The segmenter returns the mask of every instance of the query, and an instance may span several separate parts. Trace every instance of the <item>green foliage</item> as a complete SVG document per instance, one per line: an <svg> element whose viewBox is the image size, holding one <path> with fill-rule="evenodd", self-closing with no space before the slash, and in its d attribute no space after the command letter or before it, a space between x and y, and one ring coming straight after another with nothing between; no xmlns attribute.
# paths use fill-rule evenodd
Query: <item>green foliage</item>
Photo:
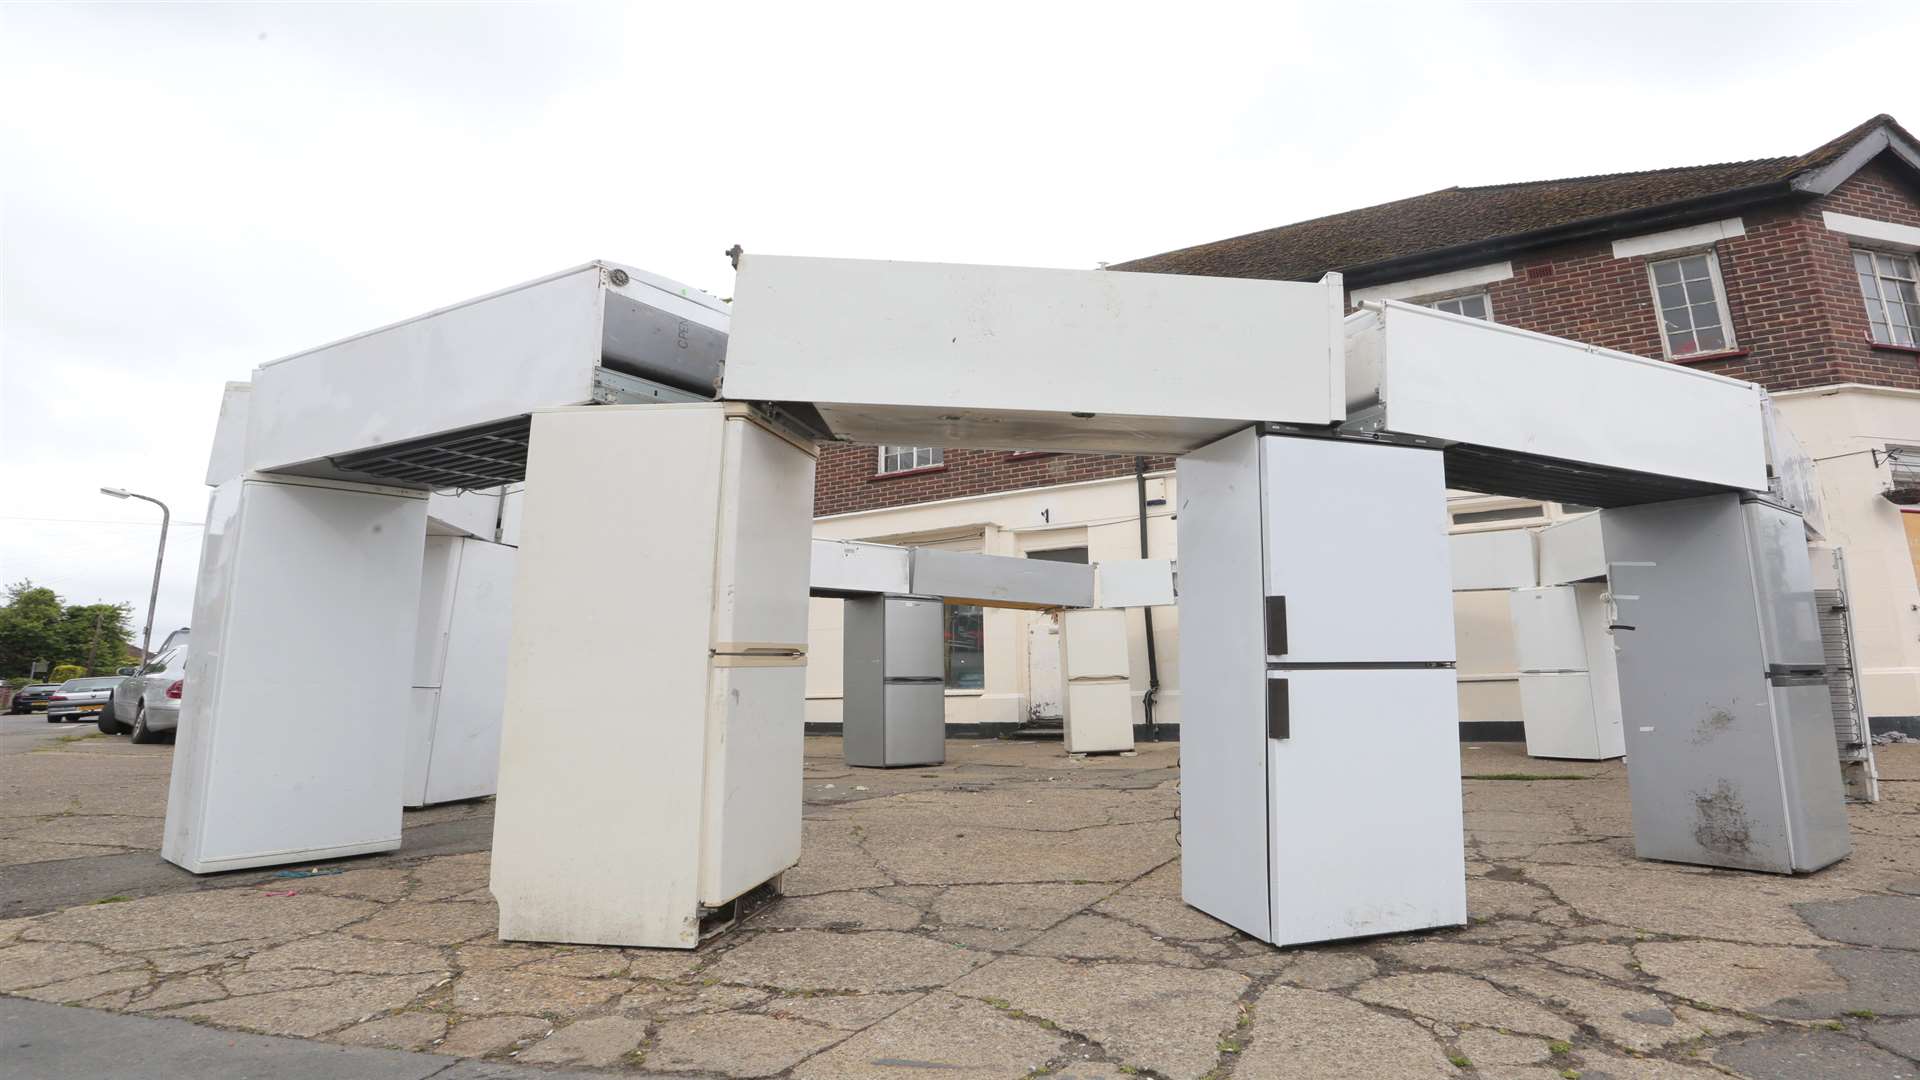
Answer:
<svg viewBox="0 0 1920 1080"><path fill-rule="evenodd" d="M35 661L47 661L57 669L64 665L78 666L81 671L68 677L111 674L125 664L129 651L129 604L67 605L53 590L24 579L7 587L5 605L0 607L0 673L23 676ZM56 673L48 681L62 681Z"/></svg>
<svg viewBox="0 0 1920 1080"><path fill-rule="evenodd" d="M87 672L84 666L75 664L63 663L53 667L48 681L56 684L65 682L69 680L85 677Z"/></svg>

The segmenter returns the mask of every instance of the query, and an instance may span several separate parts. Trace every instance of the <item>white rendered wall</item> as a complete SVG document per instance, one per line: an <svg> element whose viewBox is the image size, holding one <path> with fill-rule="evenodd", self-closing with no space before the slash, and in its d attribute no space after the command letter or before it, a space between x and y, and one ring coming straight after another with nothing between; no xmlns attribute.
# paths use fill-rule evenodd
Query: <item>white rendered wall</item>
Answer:
<svg viewBox="0 0 1920 1080"><path fill-rule="evenodd" d="M1774 402L1810 456L1816 459L1830 542L1845 547L1865 702L1869 716L1920 716L1920 588L1900 509L1879 496L1890 478L1883 456L1877 465L1873 451L1892 445L1920 446L1920 391L1847 386L1777 393Z"/></svg>

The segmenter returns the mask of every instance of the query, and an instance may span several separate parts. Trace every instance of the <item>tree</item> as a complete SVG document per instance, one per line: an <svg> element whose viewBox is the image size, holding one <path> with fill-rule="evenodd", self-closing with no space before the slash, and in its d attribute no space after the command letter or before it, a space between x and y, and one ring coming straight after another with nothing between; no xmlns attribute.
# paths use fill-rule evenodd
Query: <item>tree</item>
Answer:
<svg viewBox="0 0 1920 1080"><path fill-rule="evenodd" d="M6 588L6 604L0 607L0 674L26 674L34 661L43 660L53 665L68 664L82 666L84 674L110 674L122 665L128 649L130 604L66 605L53 590L24 579Z"/></svg>

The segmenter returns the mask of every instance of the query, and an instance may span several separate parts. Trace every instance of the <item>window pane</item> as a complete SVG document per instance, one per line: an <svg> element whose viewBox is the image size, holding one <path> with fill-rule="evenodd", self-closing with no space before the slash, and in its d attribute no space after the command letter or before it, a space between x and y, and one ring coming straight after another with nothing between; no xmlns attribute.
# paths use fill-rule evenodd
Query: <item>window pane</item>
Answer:
<svg viewBox="0 0 1920 1080"><path fill-rule="evenodd" d="M1698 350L1702 352L1710 352L1723 350L1726 346L1724 335L1718 327L1707 327L1697 331L1697 340Z"/></svg>
<svg viewBox="0 0 1920 1080"><path fill-rule="evenodd" d="M1461 314L1476 318L1483 319L1487 318L1486 299L1480 296L1463 298L1460 303L1459 310Z"/></svg>
<svg viewBox="0 0 1920 1080"><path fill-rule="evenodd" d="M1678 261L1682 277L1689 279L1704 278L1708 276L1707 261L1704 256L1691 256Z"/></svg>
<svg viewBox="0 0 1920 1080"><path fill-rule="evenodd" d="M1853 255L1856 271L1863 276L1872 274L1874 269L1871 255L1867 252L1855 251Z"/></svg>
<svg viewBox="0 0 1920 1080"><path fill-rule="evenodd" d="M974 605L946 605L945 610L945 686L949 689L984 689L983 614L981 607Z"/></svg>
<svg viewBox="0 0 1920 1080"><path fill-rule="evenodd" d="M1686 355L1698 351L1694 337L1690 334L1680 334L1670 337L1670 347L1673 355Z"/></svg>
<svg viewBox="0 0 1920 1080"><path fill-rule="evenodd" d="M1911 273L1906 260L1897 256L1882 253L1877 256L1880 271L1883 276L1893 276L1910 277Z"/></svg>
<svg viewBox="0 0 1920 1080"><path fill-rule="evenodd" d="M1712 303L1714 296L1714 292L1711 281L1706 280L1687 281L1685 288L1688 301L1693 304Z"/></svg>
<svg viewBox="0 0 1920 1080"><path fill-rule="evenodd" d="M1661 285L1658 290L1660 306L1664 309L1672 309L1684 306L1687 302L1685 290L1678 284L1672 285Z"/></svg>
<svg viewBox="0 0 1920 1080"><path fill-rule="evenodd" d="M1910 347L1915 346L1915 339L1914 332L1911 326L1897 326L1892 328L1891 332L1894 344Z"/></svg>
<svg viewBox="0 0 1920 1080"><path fill-rule="evenodd" d="M1679 269L1676 263L1672 262L1655 263L1653 268L1655 281L1660 284L1668 284L1677 283L1680 279Z"/></svg>
<svg viewBox="0 0 1920 1080"><path fill-rule="evenodd" d="M1871 301L1880 299L1880 294L1877 279L1871 274L1861 274L1859 279L1863 297Z"/></svg>
<svg viewBox="0 0 1920 1080"><path fill-rule="evenodd" d="M1718 326L1720 322L1718 308L1712 302L1697 304L1691 308L1692 323L1695 328Z"/></svg>

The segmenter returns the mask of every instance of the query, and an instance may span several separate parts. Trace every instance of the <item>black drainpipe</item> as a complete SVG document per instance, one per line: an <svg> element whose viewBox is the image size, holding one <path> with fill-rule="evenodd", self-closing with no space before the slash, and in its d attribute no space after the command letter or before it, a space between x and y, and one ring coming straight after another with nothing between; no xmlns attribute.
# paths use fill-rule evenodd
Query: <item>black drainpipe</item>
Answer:
<svg viewBox="0 0 1920 1080"><path fill-rule="evenodd" d="M1150 741L1160 741L1154 714L1155 697L1160 687L1152 608L1143 608L1149 683L1142 700L1144 717ZM1146 457L1136 455L1135 463L1138 509L1140 558L1149 558L1148 521L1148 507L1146 489Z"/></svg>

